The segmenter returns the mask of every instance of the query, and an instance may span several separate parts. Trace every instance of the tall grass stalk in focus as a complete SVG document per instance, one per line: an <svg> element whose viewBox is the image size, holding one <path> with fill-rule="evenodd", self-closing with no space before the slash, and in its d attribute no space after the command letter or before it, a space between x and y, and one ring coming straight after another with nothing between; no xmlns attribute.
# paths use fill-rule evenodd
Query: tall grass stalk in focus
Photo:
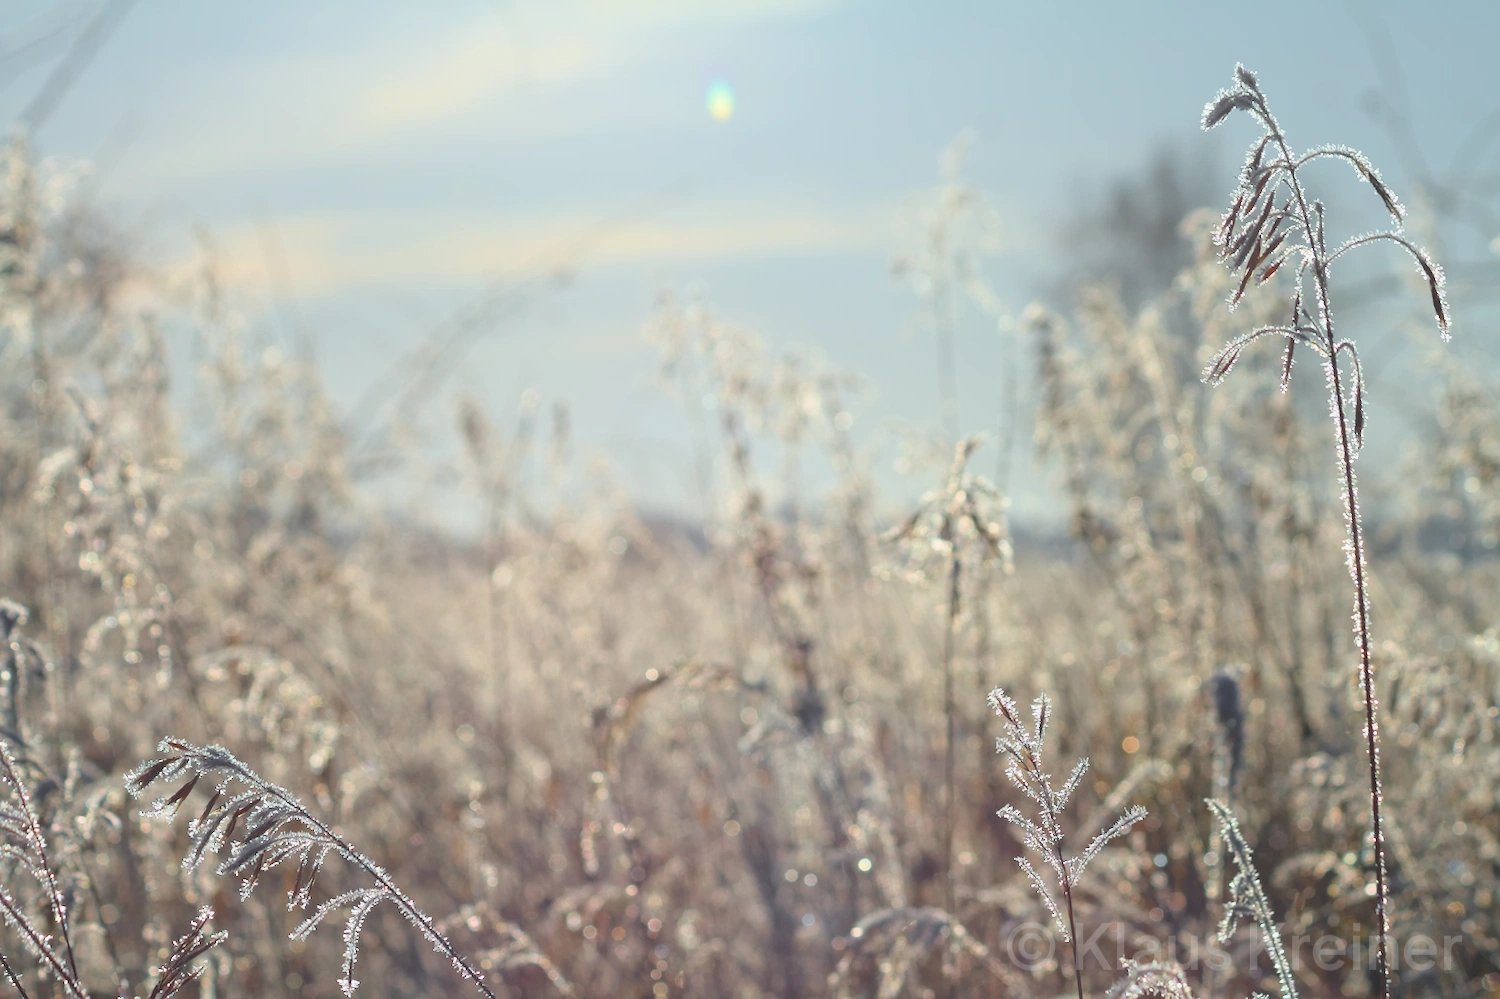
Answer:
<svg viewBox="0 0 1500 999"><path fill-rule="evenodd" d="M1328 285L1330 267L1348 251L1380 241L1391 242L1409 252L1427 283L1440 332L1445 340L1450 336L1442 273L1429 255L1399 232L1405 211L1365 157L1355 149L1324 145L1295 156L1253 74L1237 65L1234 84L1205 107L1201 125L1212 129L1236 110L1248 112L1264 129L1264 135L1251 147L1234 198L1215 235L1221 258L1241 279L1228 304L1233 309L1253 281L1262 285L1289 263L1296 266L1288 325L1264 326L1229 341L1210 362L1203 376L1212 385L1223 379L1246 347L1265 337L1284 337L1286 345L1281 371L1281 388L1288 387L1296 345L1306 345L1323 359L1335 429L1337 464L1347 530L1345 549L1355 592L1353 621L1360 662L1360 685L1364 706L1378 922L1378 953L1374 990L1384 997L1390 994L1388 942L1389 894L1382 823L1377 704L1371 655L1368 567L1353 462L1363 442L1365 416L1362 374L1355 342L1336 337ZM1309 198L1301 172L1307 164L1327 158L1344 160L1375 190L1397 228L1354 236L1330 251L1326 238L1324 205ZM1341 353L1349 356L1348 390L1338 363ZM1310 276L1313 312L1304 305Z"/></svg>

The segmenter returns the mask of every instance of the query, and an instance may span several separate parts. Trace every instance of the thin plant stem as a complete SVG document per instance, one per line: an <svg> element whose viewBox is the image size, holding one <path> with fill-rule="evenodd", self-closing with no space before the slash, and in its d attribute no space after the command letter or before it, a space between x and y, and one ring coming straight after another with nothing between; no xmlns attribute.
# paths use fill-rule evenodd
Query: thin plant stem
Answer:
<svg viewBox="0 0 1500 999"><path fill-rule="evenodd" d="M1340 391L1338 367L1335 360L1329 360L1333 396L1336 401L1338 445L1349 530L1351 568L1356 594L1355 613L1360 664L1360 683L1365 715L1365 737L1369 766L1369 787L1372 817L1372 834L1376 872L1378 937L1377 978L1374 991L1383 996L1389 996L1388 932L1389 922L1389 895L1381 814L1381 793L1377 711L1378 703L1374 686L1370 631L1368 590L1361 516L1357 501L1356 482L1344 399ZM1326 277L1321 268L1317 280L1320 298L1326 299ZM1331 340L1331 317L1329 313L1329 335Z"/></svg>
<svg viewBox="0 0 1500 999"><path fill-rule="evenodd" d="M0 764L4 770L4 781L11 786L16 795L25 824L25 832L37 860L35 869L48 898L48 908L56 933L61 939L70 981L76 986L78 974L68 923L68 917L61 890L48 853L46 836L22 778L15 768L15 763L8 748L0 743ZM19 674L21 666L18 662L16 668Z"/></svg>
<svg viewBox="0 0 1500 999"><path fill-rule="evenodd" d="M3 954L4 953L0 953L0 967L4 972L9 981L23 999L30 999L29 993L25 989L20 982L19 977Z"/></svg>
<svg viewBox="0 0 1500 999"><path fill-rule="evenodd" d="M961 562L956 547L951 561L949 597L943 660L944 684L944 707L946 728L944 770L945 806L943 869L945 881L945 907L950 914L955 914L956 898L953 865L953 851L956 801L955 760L956 716L954 689L954 665L957 625L961 604Z"/></svg>
<svg viewBox="0 0 1500 999"><path fill-rule="evenodd" d="M1014 460L1015 440L1018 418L1018 400L1019 390L1017 374L1018 362L1016 347L1016 333L1008 318L1001 323L1001 338L1005 345L1006 354L1000 375L1000 413L997 444L995 486L1004 493L1009 493L1009 482Z"/></svg>
<svg viewBox="0 0 1500 999"><path fill-rule="evenodd" d="M1360 682L1365 714L1365 738L1368 757L1373 846L1376 866L1376 900L1378 955L1372 993L1389 998L1389 968L1388 949L1389 901L1381 811L1377 707L1372 665L1367 574L1361 514L1358 504L1351 434L1338 362L1328 281L1327 249L1320 218L1316 225L1295 165L1287 167L1299 217L1315 255L1312 264L1316 302L1322 323L1321 336L1327 352L1325 361L1336 430L1337 453L1349 540L1348 559L1355 592L1356 642L1360 657ZM1280 128L1274 127L1273 139L1288 164L1296 162ZM1257 90L1265 121L1274 121Z"/></svg>
<svg viewBox="0 0 1500 999"><path fill-rule="evenodd" d="M30 923L20 906L4 889L0 887L0 908L8 921L26 941L29 950L38 956L39 960L46 964L66 992L78 999L89 999L77 979L49 945L48 937Z"/></svg>
<svg viewBox="0 0 1500 999"><path fill-rule="evenodd" d="M1073 973L1078 999L1084 999L1080 964L1078 956L1076 923L1070 883L1064 878L1061 883L1069 924L1069 939ZM1065 871L1067 867L1062 851L1061 840L1054 845L1059 866Z"/></svg>

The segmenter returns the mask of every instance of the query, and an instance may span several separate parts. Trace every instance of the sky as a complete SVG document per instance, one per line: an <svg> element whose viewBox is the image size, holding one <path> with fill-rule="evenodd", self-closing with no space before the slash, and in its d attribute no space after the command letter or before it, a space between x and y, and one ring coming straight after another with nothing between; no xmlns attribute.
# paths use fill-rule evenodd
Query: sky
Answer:
<svg viewBox="0 0 1500 999"><path fill-rule="evenodd" d="M1114 179L1140 171L1156 149L1208 150L1228 192L1248 132L1203 136L1198 114L1240 61L1257 71L1292 138L1361 146L1400 188L1401 152L1368 111L1371 92L1404 93L1414 130L1434 164L1447 163L1467 132L1498 106L1492 71L1500 4L1109 2L845 2L841 0L506 0L206 3L195 0L114 0L113 27L54 108L37 97L103 6L100 0L9 0L0 11L0 119L34 121L29 140L39 154L93 163L92 193L156 267L187 270L209 240L239 310L268 337L311 336L335 398L353 408L454 316L480 315L479 334L444 383L441 399L468 393L496 414L511 414L527 389L570 405L577 450L606 457L621 485L645 506L686 512L693 462L681 415L655 382L656 361L641 329L663 291L692 296L781 349L801 344L866 378L855 433L875 434L895 420L934 431L939 422L937 368L917 296L892 273L892 259L912 245L920 197L936 183L940 151L968 130L967 179L985 191L998 217L997 245L984 267L1005 311L1053 290L1067 265L1057 233ZM1004 351L994 321L972 316L958 328L960 423L964 432L994 428ZM1022 461L1013 484L1018 516L1046 518L1054 497L1043 472Z"/></svg>

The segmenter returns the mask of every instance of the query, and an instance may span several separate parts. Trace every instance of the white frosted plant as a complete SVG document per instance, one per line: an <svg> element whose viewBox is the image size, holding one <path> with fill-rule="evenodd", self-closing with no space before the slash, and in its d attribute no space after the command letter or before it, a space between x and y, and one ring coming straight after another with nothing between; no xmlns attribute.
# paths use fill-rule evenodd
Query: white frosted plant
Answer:
<svg viewBox="0 0 1500 999"><path fill-rule="evenodd" d="M1223 838L1235 862L1237 871L1229 887L1229 895L1217 934L1220 943L1227 943L1234 934L1241 916L1247 914L1256 921L1275 969L1284 999L1298 999L1295 979L1269 903L1262 888L1250 849L1243 836L1232 810L1223 802L1211 799L1206 802L1219 824ZM1266 999L1258 993L1256 999Z"/></svg>
<svg viewBox="0 0 1500 999"><path fill-rule="evenodd" d="M1088 769L1088 758L1080 759L1060 789L1054 787L1054 782L1043 761L1044 738L1051 713L1051 702L1044 693L1032 702L1032 725L1025 724L1014 701L998 687L989 694L989 703L1003 722L1005 732L997 741L997 751L1009 758L1006 771L1008 778L1038 806L1035 821L1010 804L997 814L1020 830L1024 848L1039 855L1046 867L1051 868L1062 899L1061 904L1037 866L1023 853L1017 860L1071 948L1075 983L1079 999L1084 997L1078 957L1074 892L1088 864L1113 840L1121 836L1148 814L1142 806L1131 806L1111 824L1095 835L1082 851L1070 857L1066 854L1062 815Z"/></svg>
<svg viewBox="0 0 1500 999"><path fill-rule="evenodd" d="M337 911L347 910L344 929L345 954L339 986L349 996L360 984L353 976L361 931L373 908L388 900L428 941L436 952L450 960L456 972L474 984L487 999L496 999L484 976L459 954L425 913L398 887L387 872L334 833L331 828L307 811L290 791L265 781L222 746L199 747L177 739L166 739L157 747L164 757L144 764L126 776L126 789L138 797L151 785L187 778L172 794L155 800L146 815L171 817L201 780L215 787L200 815L188 824L189 850L182 863L187 871L197 868L209 850L224 855L216 873L241 877L241 898L247 898L264 872L286 862L297 862L297 874L288 898L288 910L311 906L313 884L330 853L374 879L372 887L351 890L324 901L291 932L291 939L302 940Z"/></svg>
<svg viewBox="0 0 1500 999"><path fill-rule="evenodd" d="M1388 940L1390 902L1382 824L1376 687L1371 657L1369 577L1353 461L1363 444L1365 417L1363 378L1355 342L1337 337L1329 289L1330 270L1347 252L1376 243L1392 243L1411 257L1428 287L1439 331L1446 341L1450 325L1442 271L1427 253L1400 232L1405 211L1362 152L1341 146L1321 146L1295 154L1251 71L1237 65L1232 88L1220 92L1203 110L1202 127L1212 129L1238 110L1251 115L1264 134L1251 146L1230 206L1214 235L1223 261L1241 279L1228 304L1233 309L1253 282L1262 285L1284 270L1293 277L1287 324L1259 327L1228 342L1208 364L1203 379L1215 385L1226 376L1246 347L1266 337L1286 340L1280 380L1283 391L1288 387L1296 348L1304 345L1322 358L1335 430L1337 468L1347 530L1345 553L1355 592L1353 616L1365 717L1364 737L1368 755L1378 946L1375 993L1390 996ZM1355 236L1330 249L1326 234L1324 205L1309 195L1302 172L1308 165L1325 160L1346 161L1375 192L1392 219L1392 228ZM1348 374L1338 365L1347 358Z"/></svg>
<svg viewBox="0 0 1500 999"><path fill-rule="evenodd" d="M20 764L6 739L0 738L0 785L9 791L8 800L0 800L0 921L10 926L36 963L41 980L56 983L51 989L36 985L28 991L23 972L6 954L0 952L0 974L21 999L31 999L32 995L59 994L75 999L90 999L75 958L70 929L71 918L67 897L48 848L48 829L36 811ZM183 988L203 975L203 966L193 962L228 939L226 933L207 931L214 910L203 906L186 933L174 941L164 964L158 968L157 979L147 999L173 999ZM11 878L16 867L25 868L43 889L50 932L29 913L24 903L12 892ZM122 982L120 996L128 995Z"/></svg>
<svg viewBox="0 0 1500 999"><path fill-rule="evenodd" d="M215 913L211 906L201 906L186 932L175 940L166 962L158 969L158 979L147 999L170 999L178 994L189 984L198 980L206 970L204 965L192 963L227 940L228 935L225 931L209 932L207 928Z"/></svg>
<svg viewBox="0 0 1500 999"><path fill-rule="evenodd" d="M79 977L69 930L70 914L49 854L47 833L33 803L17 761L6 739L0 739L0 784L10 792L6 800L0 800L0 856L5 877L0 882L0 919L14 930L44 973L54 978L64 992L75 999L87 999ZM23 902L12 892L11 873L16 866L26 870L37 882L46 898L46 911L55 932L49 933L32 918ZM22 996L27 994L20 980L20 972L0 953L0 969L11 986Z"/></svg>

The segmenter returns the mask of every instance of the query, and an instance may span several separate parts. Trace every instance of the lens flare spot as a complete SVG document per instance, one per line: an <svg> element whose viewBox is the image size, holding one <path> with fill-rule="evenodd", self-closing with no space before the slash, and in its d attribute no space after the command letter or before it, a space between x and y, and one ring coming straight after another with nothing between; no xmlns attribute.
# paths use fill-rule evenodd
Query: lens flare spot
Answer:
<svg viewBox="0 0 1500 999"><path fill-rule="evenodd" d="M709 87L706 94L706 107L711 117L720 122L728 121L734 115L735 105L735 96L733 90L727 82L719 80L712 83Z"/></svg>

